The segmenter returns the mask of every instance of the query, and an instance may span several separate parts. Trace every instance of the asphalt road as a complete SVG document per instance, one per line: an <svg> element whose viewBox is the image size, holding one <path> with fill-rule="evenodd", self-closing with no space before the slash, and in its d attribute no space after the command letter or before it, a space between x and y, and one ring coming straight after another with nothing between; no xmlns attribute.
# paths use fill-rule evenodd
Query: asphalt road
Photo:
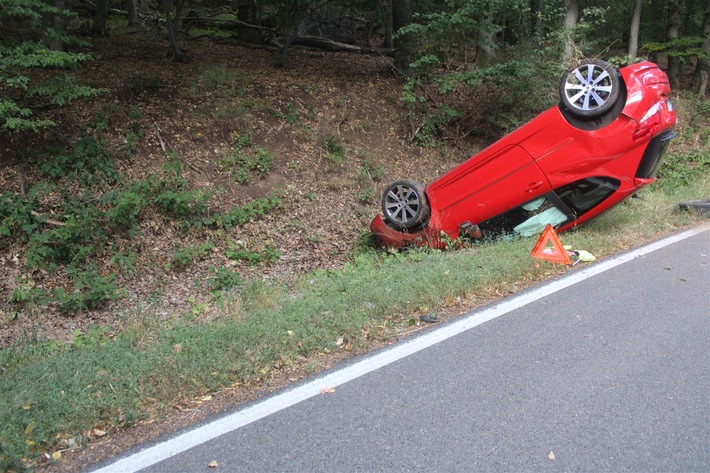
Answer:
<svg viewBox="0 0 710 473"><path fill-rule="evenodd" d="M125 471L143 468L150 472L213 471L246 472L520 472L525 471L710 472L710 231L706 230L659 249L632 254L623 262L602 270L603 263L578 269L574 278L564 278L430 331L420 339L404 342L404 354L379 353L264 401L255 402L222 419L162 441L106 467L104 471ZM331 386L335 392L321 395L320 389Z"/></svg>

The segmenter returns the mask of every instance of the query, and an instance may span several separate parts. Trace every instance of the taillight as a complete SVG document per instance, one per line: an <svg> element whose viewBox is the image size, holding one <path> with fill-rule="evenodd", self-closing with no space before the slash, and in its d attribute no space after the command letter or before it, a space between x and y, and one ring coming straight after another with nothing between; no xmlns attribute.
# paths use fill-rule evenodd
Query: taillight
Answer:
<svg viewBox="0 0 710 473"><path fill-rule="evenodd" d="M640 139L650 134L654 134L661 127L662 121L662 102L655 102L642 118L633 134L633 139L636 140Z"/></svg>

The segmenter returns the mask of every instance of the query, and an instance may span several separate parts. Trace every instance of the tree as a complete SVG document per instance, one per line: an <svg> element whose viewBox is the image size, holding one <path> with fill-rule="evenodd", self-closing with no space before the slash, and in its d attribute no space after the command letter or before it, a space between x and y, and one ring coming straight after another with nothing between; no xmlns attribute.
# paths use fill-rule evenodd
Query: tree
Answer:
<svg viewBox="0 0 710 473"><path fill-rule="evenodd" d="M693 80L694 85L696 86L700 97L704 97L706 95L708 83L708 77L710 74L710 0L707 0L706 2L702 28L703 44L703 50L704 56L699 57Z"/></svg>
<svg viewBox="0 0 710 473"><path fill-rule="evenodd" d="M61 106L80 98L91 97L100 92L96 89L75 84L70 75L54 74L46 82L33 82L30 77L32 69L71 69L92 58L89 54L67 52L63 51L63 45L73 41L60 26L73 14L68 10L54 4L49 4L41 0L0 0L0 88L4 93L0 98L0 128L4 131L16 132L27 130L36 132L41 129L54 125L52 121L36 117L32 104L36 97L41 97L43 101L55 106ZM39 37L35 32L40 32L48 41L43 42L26 38ZM59 18L63 21L46 21L53 18Z"/></svg>
<svg viewBox="0 0 710 473"><path fill-rule="evenodd" d="M108 0L96 0L95 14L94 17L91 30L94 35L99 36L105 36L107 33L107 28L106 24L108 13Z"/></svg>
<svg viewBox="0 0 710 473"><path fill-rule="evenodd" d="M570 62L574 55L575 47L574 37L579 13L579 0L565 0L565 4L566 14L563 23L563 30L565 37L565 45L561 63L566 64Z"/></svg>
<svg viewBox="0 0 710 473"><path fill-rule="evenodd" d="M667 40L672 42L680 37L681 19L681 11L680 0L669 0L668 11ZM680 78L680 57L675 54L668 54L668 75L672 90L679 90Z"/></svg>
<svg viewBox="0 0 710 473"><path fill-rule="evenodd" d="M411 63L415 48L415 38L412 32L399 32L399 30L411 24L413 15L412 3L411 0L392 0L392 20L393 30L397 35L395 41L395 62L396 68L403 74L408 76L411 72Z"/></svg>
<svg viewBox="0 0 710 473"><path fill-rule="evenodd" d="M247 27L246 25L256 25L258 22L258 12L256 2L255 0L237 0L234 2L237 12L237 18L240 23L237 30L239 40L252 43L257 43L259 40L259 36L256 29Z"/></svg>
<svg viewBox="0 0 710 473"><path fill-rule="evenodd" d="M64 51L67 40L66 31L69 16L68 12L71 5L71 0L54 0L51 2L47 1L55 7L56 10L47 10L42 14L44 26L43 31L43 42L53 51Z"/></svg>
<svg viewBox="0 0 710 473"><path fill-rule="evenodd" d="M641 15L643 0L635 0L634 7L631 20L631 24L629 36L628 59L628 63L630 64L634 62L637 56L638 50L638 44L640 25Z"/></svg>
<svg viewBox="0 0 710 473"><path fill-rule="evenodd" d="M170 40L173 61L182 63L187 62L188 58L187 54L179 45L177 40L178 36L178 27L180 15L183 4L183 0L162 0L163 12L165 15L168 33Z"/></svg>
<svg viewBox="0 0 710 473"><path fill-rule="evenodd" d="M136 0L127 0L128 18L128 27L136 27L138 19L137 15Z"/></svg>

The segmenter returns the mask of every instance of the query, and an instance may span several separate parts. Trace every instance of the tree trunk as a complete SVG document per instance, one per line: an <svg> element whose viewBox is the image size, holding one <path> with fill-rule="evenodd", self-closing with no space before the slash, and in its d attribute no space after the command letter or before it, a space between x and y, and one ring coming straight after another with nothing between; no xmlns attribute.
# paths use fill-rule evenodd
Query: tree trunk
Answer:
<svg viewBox="0 0 710 473"><path fill-rule="evenodd" d="M284 10L283 27L284 33L283 44L279 58L277 63L283 67L286 63L288 52L293 41L293 13L297 8L297 0L285 0Z"/></svg>
<svg viewBox="0 0 710 473"><path fill-rule="evenodd" d="M237 14L237 20L246 24L257 25L258 23L258 12L256 2L255 0L236 0ZM260 39L258 30L241 26L237 30L237 36L239 40L249 43L259 43Z"/></svg>
<svg viewBox="0 0 710 473"><path fill-rule="evenodd" d="M385 0L386 3L385 8L386 14L385 29L385 33L383 45L384 48L394 48L393 31L393 24L392 1L390 0Z"/></svg>
<svg viewBox="0 0 710 473"><path fill-rule="evenodd" d="M128 27L136 27L138 22L137 15L136 0L127 0L128 16Z"/></svg>
<svg viewBox="0 0 710 473"><path fill-rule="evenodd" d="M710 74L710 0L706 1L702 31L702 35L704 39L703 48L706 58L699 58L693 78L693 89L697 88L700 97L704 97L706 95L708 82L708 77Z"/></svg>
<svg viewBox="0 0 710 473"><path fill-rule="evenodd" d="M65 34L68 24L68 19L66 15L60 15L48 14L43 17L44 30L53 29ZM43 41L50 50L57 51L65 51L65 44L54 35L46 35L45 33ZM68 10L71 6L71 0L47 0L48 3L62 10Z"/></svg>
<svg viewBox="0 0 710 473"><path fill-rule="evenodd" d="M565 41L565 45L562 60L563 64L568 65L572 61L575 51L575 33L579 10L579 0L565 0L565 7L567 12L563 24L563 30Z"/></svg>
<svg viewBox="0 0 710 473"><path fill-rule="evenodd" d="M413 35L409 34L398 35L395 40L394 46L395 52L395 66L400 73L406 75L412 74L410 66L415 47L415 39ZM397 34L400 29L411 24L413 15L412 4L411 0L392 0L392 19L393 31Z"/></svg>
<svg viewBox="0 0 710 473"><path fill-rule="evenodd" d="M543 12L543 0L530 0L530 13L528 16L530 20L530 32L533 37L540 37L542 34L541 27L542 29L541 20L541 16Z"/></svg>
<svg viewBox="0 0 710 473"><path fill-rule="evenodd" d="M172 0L163 0L163 7L166 20L168 33L170 40L173 61L183 63L188 61L187 54L179 47L177 38L178 34L177 27L178 29L177 20L180 16L180 12L182 5L182 0L177 0L177 4Z"/></svg>
<svg viewBox="0 0 710 473"><path fill-rule="evenodd" d="M628 54L628 63L630 64L634 62L637 56L638 50L638 44L640 24L641 15L643 0L635 0L634 8L631 20Z"/></svg>
<svg viewBox="0 0 710 473"><path fill-rule="evenodd" d="M667 34L667 40L672 41L678 39L680 34L681 18L680 0L669 0L669 12ZM671 87L674 90L678 90L680 83L680 58L676 56L670 55L668 57L668 75Z"/></svg>
<svg viewBox="0 0 710 473"><path fill-rule="evenodd" d="M496 56L495 45L495 30L493 24L493 13L489 11L481 21L478 33L478 53L476 57L476 62L479 67L485 67L489 66Z"/></svg>
<svg viewBox="0 0 710 473"><path fill-rule="evenodd" d="M91 29L91 33L96 36L106 36L107 32L106 24L108 12L108 0L96 0L95 12Z"/></svg>

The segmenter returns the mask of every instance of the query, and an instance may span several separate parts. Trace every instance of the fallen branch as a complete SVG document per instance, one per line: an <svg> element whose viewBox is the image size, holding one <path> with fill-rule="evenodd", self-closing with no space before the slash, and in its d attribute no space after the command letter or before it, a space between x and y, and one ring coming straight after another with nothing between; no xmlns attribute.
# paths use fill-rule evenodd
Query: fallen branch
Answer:
<svg viewBox="0 0 710 473"><path fill-rule="evenodd" d="M187 160L181 157L179 153L172 147L162 135L158 127L156 125L156 131L159 141L161 148L164 152L169 158L176 158L180 161L196 172L203 174L203 171L197 167Z"/></svg>
<svg viewBox="0 0 710 473"><path fill-rule="evenodd" d="M30 211L30 214L39 220L44 222L45 223L55 226L65 226L66 224L67 223L63 222L53 219L49 217L45 214L41 214L33 210L34 211Z"/></svg>
<svg viewBox="0 0 710 473"><path fill-rule="evenodd" d="M370 54L394 57L394 50L387 48L379 48L365 47L344 43L334 41L326 38L314 36L294 36L293 38L292 45L298 45L316 48L332 52L345 52L363 54Z"/></svg>

